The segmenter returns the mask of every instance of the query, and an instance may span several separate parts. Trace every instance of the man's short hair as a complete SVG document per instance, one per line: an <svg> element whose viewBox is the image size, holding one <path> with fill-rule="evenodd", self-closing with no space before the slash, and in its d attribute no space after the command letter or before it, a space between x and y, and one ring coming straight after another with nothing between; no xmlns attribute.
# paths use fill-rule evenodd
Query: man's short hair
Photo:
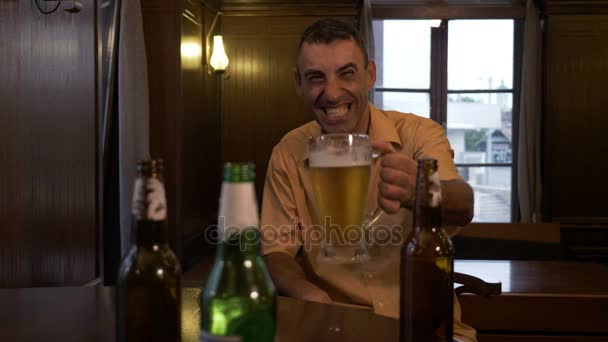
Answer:
<svg viewBox="0 0 608 342"><path fill-rule="evenodd" d="M363 38L357 29L352 25L343 21L329 18L319 20L310 25L302 34L298 48L298 59L304 43L317 43L328 44L338 40L353 40L361 50L364 60L364 67L367 68L369 61L369 57L366 50Z"/></svg>

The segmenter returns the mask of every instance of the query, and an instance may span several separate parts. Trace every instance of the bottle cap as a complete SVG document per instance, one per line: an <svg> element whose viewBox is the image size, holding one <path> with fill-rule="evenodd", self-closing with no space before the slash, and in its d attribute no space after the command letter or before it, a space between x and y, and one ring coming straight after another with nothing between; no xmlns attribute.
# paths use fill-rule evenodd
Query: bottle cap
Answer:
<svg viewBox="0 0 608 342"><path fill-rule="evenodd" d="M424 170L437 170L438 166L438 163L437 159L431 158L419 158L418 161L418 168Z"/></svg>
<svg viewBox="0 0 608 342"><path fill-rule="evenodd" d="M153 176L162 175L164 167L164 163L163 159L157 158L158 159L138 160L136 168L138 174L149 176Z"/></svg>
<svg viewBox="0 0 608 342"><path fill-rule="evenodd" d="M233 163L229 162L224 165L224 181L229 182L253 182L255 179L255 164L250 162L238 163Z"/></svg>

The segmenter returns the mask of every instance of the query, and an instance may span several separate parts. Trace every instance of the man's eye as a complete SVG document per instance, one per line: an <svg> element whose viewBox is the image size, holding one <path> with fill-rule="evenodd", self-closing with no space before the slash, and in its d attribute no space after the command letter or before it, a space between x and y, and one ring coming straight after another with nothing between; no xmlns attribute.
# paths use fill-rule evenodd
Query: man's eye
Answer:
<svg viewBox="0 0 608 342"><path fill-rule="evenodd" d="M309 77L308 75L308 80L312 82L318 82L322 80L322 77L318 75L310 75Z"/></svg>
<svg viewBox="0 0 608 342"><path fill-rule="evenodd" d="M346 70L344 71L343 71L341 75L344 77L349 77L353 75L354 75L354 71L352 70Z"/></svg>

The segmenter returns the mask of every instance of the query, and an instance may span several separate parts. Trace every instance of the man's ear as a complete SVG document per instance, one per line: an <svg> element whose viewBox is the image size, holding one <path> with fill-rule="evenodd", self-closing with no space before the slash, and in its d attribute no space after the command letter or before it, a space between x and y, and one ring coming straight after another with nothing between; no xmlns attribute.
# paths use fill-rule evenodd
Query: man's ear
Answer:
<svg viewBox="0 0 608 342"><path fill-rule="evenodd" d="M367 71L368 73L370 89L374 87L376 80L376 66L375 61L374 59L370 59L368 63Z"/></svg>
<svg viewBox="0 0 608 342"><path fill-rule="evenodd" d="M303 92L302 89L302 79L300 74L297 68L295 68L294 71L294 80L296 91L299 96L301 96Z"/></svg>

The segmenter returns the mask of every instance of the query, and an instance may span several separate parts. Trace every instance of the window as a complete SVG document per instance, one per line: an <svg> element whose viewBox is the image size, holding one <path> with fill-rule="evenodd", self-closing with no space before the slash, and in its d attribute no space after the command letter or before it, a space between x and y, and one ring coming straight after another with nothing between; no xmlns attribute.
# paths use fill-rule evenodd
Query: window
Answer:
<svg viewBox="0 0 608 342"><path fill-rule="evenodd" d="M431 27L432 20L374 20L375 57L378 69L374 101L377 106L384 109L409 112L435 120L444 126L455 154L455 161L460 173L475 190L475 214L473 222L512 222L514 215L514 193L516 132L518 92L516 76L519 32L517 20L509 19L486 20L480 19L459 19L455 20L443 20L440 27Z"/></svg>

